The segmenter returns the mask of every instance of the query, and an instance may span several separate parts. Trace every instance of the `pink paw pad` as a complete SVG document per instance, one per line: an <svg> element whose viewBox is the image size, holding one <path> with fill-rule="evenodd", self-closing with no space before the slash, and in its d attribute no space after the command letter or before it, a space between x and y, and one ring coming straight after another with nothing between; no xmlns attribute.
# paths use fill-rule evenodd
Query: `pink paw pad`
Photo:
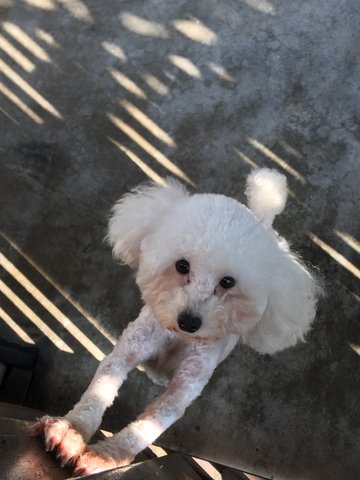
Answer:
<svg viewBox="0 0 360 480"><path fill-rule="evenodd" d="M60 442L71 425L65 420L48 416L44 416L37 421L32 427L32 431L33 435L37 436L44 435L45 441L46 450L53 450Z"/></svg>
<svg viewBox="0 0 360 480"><path fill-rule="evenodd" d="M69 463L74 464L77 458L85 451L86 445L80 433L74 429L70 427L66 433L62 440L58 446L58 453L57 457L60 459L62 467L63 466Z"/></svg>
<svg viewBox="0 0 360 480"><path fill-rule="evenodd" d="M75 430L67 420L60 418L56 418L45 416L33 425L32 430L34 435L44 435L45 447L46 451L58 450L56 456L62 466L69 464L75 464L77 458L84 452L86 445L80 433Z"/></svg>
<svg viewBox="0 0 360 480"><path fill-rule="evenodd" d="M53 450L57 446L58 446L65 436L70 427L69 421L49 417L45 419L44 430L45 443L46 451Z"/></svg>
<svg viewBox="0 0 360 480"><path fill-rule="evenodd" d="M113 458L109 457L104 457L92 450L88 448L88 450L78 458L74 471L74 475L88 475L93 473L97 473L120 466Z"/></svg>

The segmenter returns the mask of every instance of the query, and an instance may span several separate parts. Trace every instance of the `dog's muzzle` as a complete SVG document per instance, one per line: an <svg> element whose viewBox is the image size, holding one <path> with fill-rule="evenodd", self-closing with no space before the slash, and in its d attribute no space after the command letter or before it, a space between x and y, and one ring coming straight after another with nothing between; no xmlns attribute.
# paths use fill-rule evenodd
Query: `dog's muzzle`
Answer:
<svg viewBox="0 0 360 480"><path fill-rule="evenodd" d="M201 318L192 315L191 313L184 311L179 314L178 319L178 325L180 329L186 332L193 333L200 329L202 322Z"/></svg>

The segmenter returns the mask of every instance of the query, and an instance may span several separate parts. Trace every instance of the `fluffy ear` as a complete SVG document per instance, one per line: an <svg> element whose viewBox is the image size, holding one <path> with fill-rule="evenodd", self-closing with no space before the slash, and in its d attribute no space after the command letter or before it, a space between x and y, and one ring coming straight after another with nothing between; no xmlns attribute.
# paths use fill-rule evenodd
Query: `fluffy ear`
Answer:
<svg viewBox="0 0 360 480"><path fill-rule="evenodd" d="M130 193L123 196L114 206L112 210L112 215L109 222L107 240L113 248L113 255L133 268L137 268L139 259L140 245L144 238L155 230L157 225L163 217L175 204L189 195L183 186L173 179L168 179L165 186L154 185L141 186L135 189Z"/></svg>
<svg viewBox="0 0 360 480"><path fill-rule="evenodd" d="M265 169L260 169L252 172L247 179L247 184L245 192L247 196L249 207L263 226L267 229L271 227L275 216L281 213L285 206L287 198L287 188L286 177L275 170Z"/></svg>
<svg viewBox="0 0 360 480"><path fill-rule="evenodd" d="M273 353L294 345L298 340L302 340L310 325L315 315L317 299L322 292L322 288L315 278L297 258L289 252L286 252L273 277L267 307L262 317L255 327L243 336L243 341L261 353Z"/></svg>

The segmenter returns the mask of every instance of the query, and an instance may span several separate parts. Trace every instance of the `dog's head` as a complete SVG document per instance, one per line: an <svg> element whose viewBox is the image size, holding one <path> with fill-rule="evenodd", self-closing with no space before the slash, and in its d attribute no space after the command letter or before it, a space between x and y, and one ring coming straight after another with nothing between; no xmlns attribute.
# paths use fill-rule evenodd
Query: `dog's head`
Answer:
<svg viewBox="0 0 360 480"><path fill-rule="evenodd" d="M137 281L144 300L160 323L166 328L191 338L216 339L231 333L237 334L248 344L260 352L272 353L294 344L306 332L315 314L315 306L319 288L313 277L295 255L290 252L287 243L276 234L272 227L273 218L284 209L287 192L285 177L275 171L263 169L253 172L248 178L246 192L250 209L231 198L222 195L206 194L191 195L178 183L172 180L164 187L154 185L139 188L124 197L114 206L109 224L108 240L113 247L114 256L137 270Z"/></svg>

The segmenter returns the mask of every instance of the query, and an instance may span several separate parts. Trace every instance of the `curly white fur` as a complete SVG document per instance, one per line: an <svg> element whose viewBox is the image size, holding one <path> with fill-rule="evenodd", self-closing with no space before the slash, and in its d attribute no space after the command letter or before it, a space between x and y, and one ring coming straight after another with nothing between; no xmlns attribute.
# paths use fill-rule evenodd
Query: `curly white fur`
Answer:
<svg viewBox="0 0 360 480"><path fill-rule="evenodd" d="M248 176L247 185L245 192L248 199L249 207L253 212L261 223L267 228L270 228L273 222L275 216L279 214L284 210L287 198L287 188L286 177L276 171L268 169L258 169L260 170L255 170Z"/></svg>
<svg viewBox="0 0 360 480"><path fill-rule="evenodd" d="M263 169L249 175L246 191L252 211L235 200L222 195L202 194L191 195L175 181L170 181L166 187L152 186L138 188L121 199L114 207L109 225L108 239L113 248L114 256L137 269L137 279L145 304L138 318L127 327L111 354L102 361L91 384L77 405L65 416L65 420L87 441L100 425L104 411L112 402L130 370L142 363L151 379L168 386L163 395L156 399L137 420L112 437L92 447L92 454L78 460L78 471L89 473L113 466L126 464L140 451L183 415L186 408L201 392L219 363L224 360L240 339L261 353L273 353L296 343L308 329L314 317L316 301L320 288L312 275L271 227L274 217L284 209L287 195L285 177L277 172ZM190 270L179 272L176 264L180 260L187 262ZM61 457L68 459L69 455L62 446L66 443L66 439L58 443ZM46 429L47 445L54 446L51 436L52 424ZM184 313L189 324L181 324L181 317ZM111 459L110 463L102 463L106 458Z"/></svg>

